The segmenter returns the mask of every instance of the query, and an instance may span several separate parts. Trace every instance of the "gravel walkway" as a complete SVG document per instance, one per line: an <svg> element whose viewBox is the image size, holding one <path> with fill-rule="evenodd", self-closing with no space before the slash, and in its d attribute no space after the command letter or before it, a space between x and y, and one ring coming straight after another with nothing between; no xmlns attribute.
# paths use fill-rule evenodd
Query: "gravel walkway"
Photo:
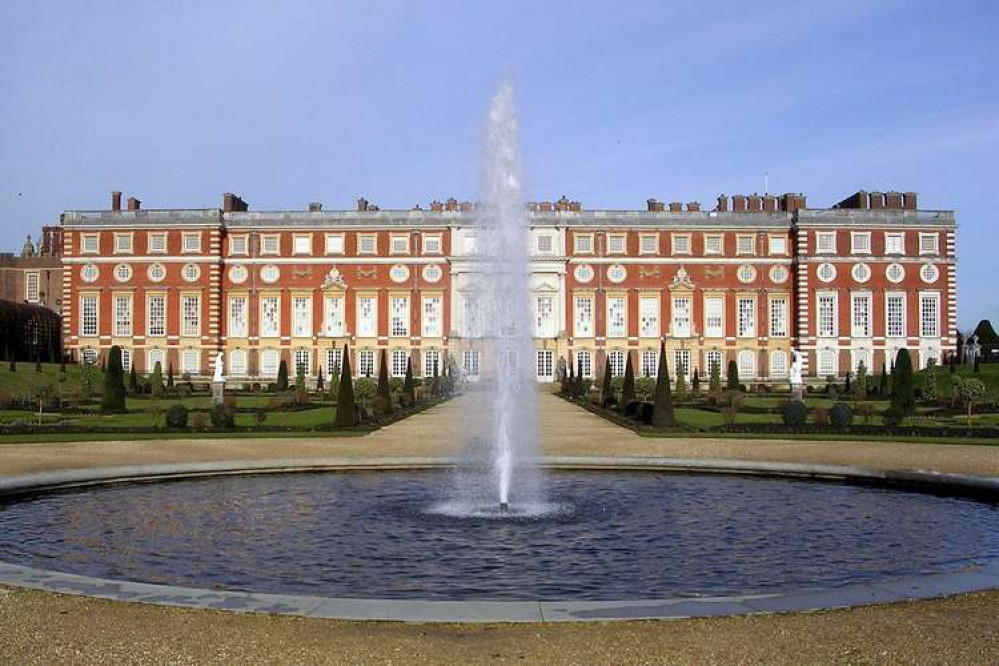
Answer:
<svg viewBox="0 0 999 666"><path fill-rule="evenodd" d="M678 663L848 663L999 664L999 591L932 601L805 614L674 621L571 625L411 625L246 615L149 606L0 588L0 663L24 664L193 663ZM61 469L143 463L280 458L448 455L459 440L462 421L480 413L471 394L361 438L225 440L221 439L0 445L0 476ZM803 462L999 475L999 447L903 443L819 442L643 438L547 394L542 399L544 452L567 455L634 455Z"/></svg>

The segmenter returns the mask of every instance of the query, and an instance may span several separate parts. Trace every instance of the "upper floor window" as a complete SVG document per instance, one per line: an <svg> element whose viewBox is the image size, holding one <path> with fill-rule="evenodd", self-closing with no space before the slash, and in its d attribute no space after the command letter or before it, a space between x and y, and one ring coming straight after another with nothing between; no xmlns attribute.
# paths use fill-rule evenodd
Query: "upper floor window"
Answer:
<svg viewBox="0 0 999 666"><path fill-rule="evenodd" d="M296 234L293 238L293 254L298 255L310 255L312 252L312 238L311 234Z"/></svg>
<svg viewBox="0 0 999 666"><path fill-rule="evenodd" d="M280 236L277 234L263 234L261 237L261 246L260 253L263 255L280 255Z"/></svg>
<svg viewBox="0 0 999 666"><path fill-rule="evenodd" d="M95 254L99 253L99 234L81 234L81 253L86 254Z"/></svg>
<svg viewBox="0 0 999 666"><path fill-rule="evenodd" d="M593 236L586 234L576 234L574 237L574 252L578 254L591 254L593 251Z"/></svg>
<svg viewBox="0 0 999 666"><path fill-rule="evenodd" d="M783 236L772 235L768 237L769 249L769 255L787 255L787 238Z"/></svg>
<svg viewBox="0 0 999 666"><path fill-rule="evenodd" d="M654 234L642 234L640 237L640 254L652 255L658 253L659 249L658 235Z"/></svg>
<svg viewBox="0 0 999 666"><path fill-rule="evenodd" d="M185 233L183 236L183 252L187 253L200 252L201 248L201 233Z"/></svg>
<svg viewBox="0 0 999 666"><path fill-rule="evenodd" d="M938 254L938 248L939 236L935 233L919 233L919 253L922 255L934 255Z"/></svg>
<svg viewBox="0 0 999 666"><path fill-rule="evenodd" d="M536 250L537 254L550 255L554 253L554 240L552 235L548 234L544 234L536 236Z"/></svg>
<svg viewBox="0 0 999 666"><path fill-rule="evenodd" d="M423 253L426 254L442 254L442 239L440 235L425 235L422 237Z"/></svg>
<svg viewBox="0 0 999 666"><path fill-rule="evenodd" d="M744 255L750 255L755 254L754 236L749 234L737 236L737 254Z"/></svg>
<svg viewBox="0 0 999 666"><path fill-rule="evenodd" d="M39 300L40 288L40 274L37 272L30 272L25 274L25 297L28 302L34 303Z"/></svg>
<svg viewBox="0 0 999 666"><path fill-rule="evenodd" d="M325 253L328 255L341 255L345 253L344 234L326 234L325 239Z"/></svg>
<svg viewBox="0 0 999 666"><path fill-rule="evenodd" d="M608 234L607 239L607 250L608 254L624 254L626 245L626 234Z"/></svg>
<svg viewBox="0 0 999 666"><path fill-rule="evenodd" d="M167 249L167 234L163 232L150 232L147 236L147 253L166 253Z"/></svg>
<svg viewBox="0 0 999 666"><path fill-rule="evenodd" d="M391 254L409 254L409 235L393 235L391 238Z"/></svg>
<svg viewBox="0 0 999 666"><path fill-rule="evenodd" d="M723 253L723 236L720 234L710 234L704 236L704 255L719 255Z"/></svg>
<svg viewBox="0 0 999 666"><path fill-rule="evenodd" d="M132 253L133 249L133 235L130 233L117 233L114 235L115 243L115 253Z"/></svg>
<svg viewBox="0 0 999 666"><path fill-rule="evenodd" d="M230 255L248 255L248 240L246 235L235 235L229 237L229 245Z"/></svg>
<svg viewBox="0 0 999 666"><path fill-rule="evenodd" d="M816 254L834 254L836 251L836 236L835 232L816 232Z"/></svg>
<svg viewBox="0 0 999 666"><path fill-rule="evenodd" d="M904 254L904 233L885 233L885 254Z"/></svg>
<svg viewBox="0 0 999 666"><path fill-rule="evenodd" d="M691 252L691 238L689 234L672 234L672 254L677 255L689 255Z"/></svg>
<svg viewBox="0 0 999 666"><path fill-rule="evenodd" d="M358 254L376 254L376 236L373 234L360 234L358 237Z"/></svg>
<svg viewBox="0 0 999 666"><path fill-rule="evenodd" d="M851 253L856 254L869 254L871 251L871 236L870 232L851 232Z"/></svg>

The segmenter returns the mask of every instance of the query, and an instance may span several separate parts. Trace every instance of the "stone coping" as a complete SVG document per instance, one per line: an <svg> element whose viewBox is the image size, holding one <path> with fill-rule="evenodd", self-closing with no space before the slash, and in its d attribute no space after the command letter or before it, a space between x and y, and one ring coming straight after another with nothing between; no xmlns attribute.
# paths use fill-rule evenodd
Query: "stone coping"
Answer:
<svg viewBox="0 0 999 666"><path fill-rule="evenodd" d="M922 575L830 588L794 589L784 592L738 596L599 601L456 601L337 598L212 590L104 579L32 568L0 562L0 584L115 600L185 607L323 618L420 622L548 622L686 618L817 610L940 597L960 593L999 588L999 562L952 573ZM547 457L536 461L548 468L744 474L805 478L916 487L938 492L999 499L999 479L917 471L883 470L845 466L717 460L695 460L649 457L612 458L598 457ZM147 465L59 471L0 478L0 495L12 496L91 485L238 474L417 469L434 469L454 465L453 458L385 458L364 460L336 458Z"/></svg>

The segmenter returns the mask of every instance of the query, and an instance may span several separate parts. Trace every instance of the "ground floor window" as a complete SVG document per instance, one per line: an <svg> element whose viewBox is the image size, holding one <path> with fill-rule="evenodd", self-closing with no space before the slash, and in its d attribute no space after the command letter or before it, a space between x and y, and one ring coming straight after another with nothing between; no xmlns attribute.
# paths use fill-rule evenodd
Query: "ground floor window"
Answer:
<svg viewBox="0 0 999 666"><path fill-rule="evenodd" d="M305 376L309 376L311 373L311 350L304 348L295 349L294 358L295 377L297 377L300 371Z"/></svg>
<svg viewBox="0 0 999 666"><path fill-rule="evenodd" d="M869 351L864 349L857 349L852 351L852 368L854 373L857 373L861 364L863 364L867 374L871 376L871 370L872 366L871 355Z"/></svg>
<svg viewBox="0 0 999 666"><path fill-rule="evenodd" d="M642 350L641 359L641 376L649 378L657 376L658 370L658 351L651 349Z"/></svg>
<svg viewBox="0 0 999 666"><path fill-rule="evenodd" d="M127 373L131 371L131 367L132 355L130 349L121 348L121 359L122 367L123 371Z"/></svg>
<svg viewBox="0 0 999 666"><path fill-rule="evenodd" d="M722 352L718 350L711 350L705 353L705 363L709 377L716 367L720 377L724 373L725 369L722 363L723 357Z"/></svg>
<svg viewBox="0 0 999 666"><path fill-rule="evenodd" d="M93 365L97 364L98 360L98 354L96 350L92 348L88 347L81 350L81 363L85 365Z"/></svg>
<svg viewBox="0 0 999 666"><path fill-rule="evenodd" d="M147 372L152 373L155 369L157 363L160 363L161 374L167 371L166 365L164 361L164 352L160 349L150 349L147 353Z"/></svg>
<svg viewBox="0 0 999 666"><path fill-rule="evenodd" d="M358 364L357 375L360 377L370 377L374 375L375 369L375 355L373 350L369 349L363 349L358 354Z"/></svg>
<svg viewBox="0 0 999 666"><path fill-rule="evenodd" d="M478 350L470 349L463 350L462 361L462 367L465 374L470 377L478 377L480 373L480 356Z"/></svg>
<svg viewBox="0 0 999 666"><path fill-rule="evenodd" d="M740 378L752 378L756 376L756 353L750 350L742 350L738 355L738 366Z"/></svg>
<svg viewBox="0 0 999 666"><path fill-rule="evenodd" d="M245 350L239 349L230 351L229 356L229 374L235 376L243 376L247 375L247 354Z"/></svg>
<svg viewBox="0 0 999 666"><path fill-rule="evenodd" d="M325 372L328 377L333 377L339 375L342 361L342 351L337 348L328 348L325 353Z"/></svg>
<svg viewBox="0 0 999 666"><path fill-rule="evenodd" d="M826 349L818 352L818 375L823 378L828 376L837 374L836 351Z"/></svg>
<svg viewBox="0 0 999 666"><path fill-rule="evenodd" d="M440 355L438 350L434 349L429 349L424 352L424 377L433 377L436 368L438 375L442 374L443 370L440 361Z"/></svg>
<svg viewBox="0 0 999 666"><path fill-rule="evenodd" d="M261 352L260 359L260 371L262 376L269 377L273 377L277 375L279 369L280 359L279 351L272 349L266 349Z"/></svg>
<svg viewBox="0 0 999 666"><path fill-rule="evenodd" d="M197 349L186 349L182 351L181 362L181 372L192 375L196 375L200 373L200 351Z"/></svg>
<svg viewBox="0 0 999 666"><path fill-rule="evenodd" d="M537 378L543 380L552 380L554 376L554 352L551 350L537 350L536 354L537 366Z"/></svg>
<svg viewBox="0 0 999 666"><path fill-rule="evenodd" d="M609 353L608 358L608 362L610 363L611 373L613 377L623 376L625 371L626 357L625 352L621 350L614 350Z"/></svg>
<svg viewBox="0 0 999 666"><path fill-rule="evenodd" d="M789 371L788 362L788 354L782 350L776 350L771 353L770 360L770 375L776 377L782 377L787 375Z"/></svg>
<svg viewBox="0 0 999 666"><path fill-rule="evenodd" d="M576 353L576 367L574 368L574 372L578 372L582 378L591 378L593 375L593 354L589 351L580 351Z"/></svg>
<svg viewBox="0 0 999 666"><path fill-rule="evenodd" d="M409 355L407 351L402 349L395 349L391 355L391 375L394 377L405 377L409 359Z"/></svg>
<svg viewBox="0 0 999 666"><path fill-rule="evenodd" d="M684 349L674 350L674 373L678 375L681 371L685 377L690 377L690 350Z"/></svg>

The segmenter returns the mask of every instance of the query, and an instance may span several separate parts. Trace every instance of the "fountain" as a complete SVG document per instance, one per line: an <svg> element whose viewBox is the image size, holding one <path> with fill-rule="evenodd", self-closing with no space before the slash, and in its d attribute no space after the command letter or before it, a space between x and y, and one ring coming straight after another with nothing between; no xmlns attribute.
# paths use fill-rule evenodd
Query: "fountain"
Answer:
<svg viewBox="0 0 999 666"><path fill-rule="evenodd" d="M470 420L467 435L469 445L462 465L457 469L454 491L444 510L462 515L538 515L554 508L546 505L540 471L531 463L537 451L537 397L533 369L534 347L531 327L529 229L523 198L517 122L512 85L504 82L495 94L487 117L482 165L482 201L471 230L479 240L468 285L481 309L481 349L486 362L492 364L491 378L477 391L481 409L489 418Z"/></svg>

